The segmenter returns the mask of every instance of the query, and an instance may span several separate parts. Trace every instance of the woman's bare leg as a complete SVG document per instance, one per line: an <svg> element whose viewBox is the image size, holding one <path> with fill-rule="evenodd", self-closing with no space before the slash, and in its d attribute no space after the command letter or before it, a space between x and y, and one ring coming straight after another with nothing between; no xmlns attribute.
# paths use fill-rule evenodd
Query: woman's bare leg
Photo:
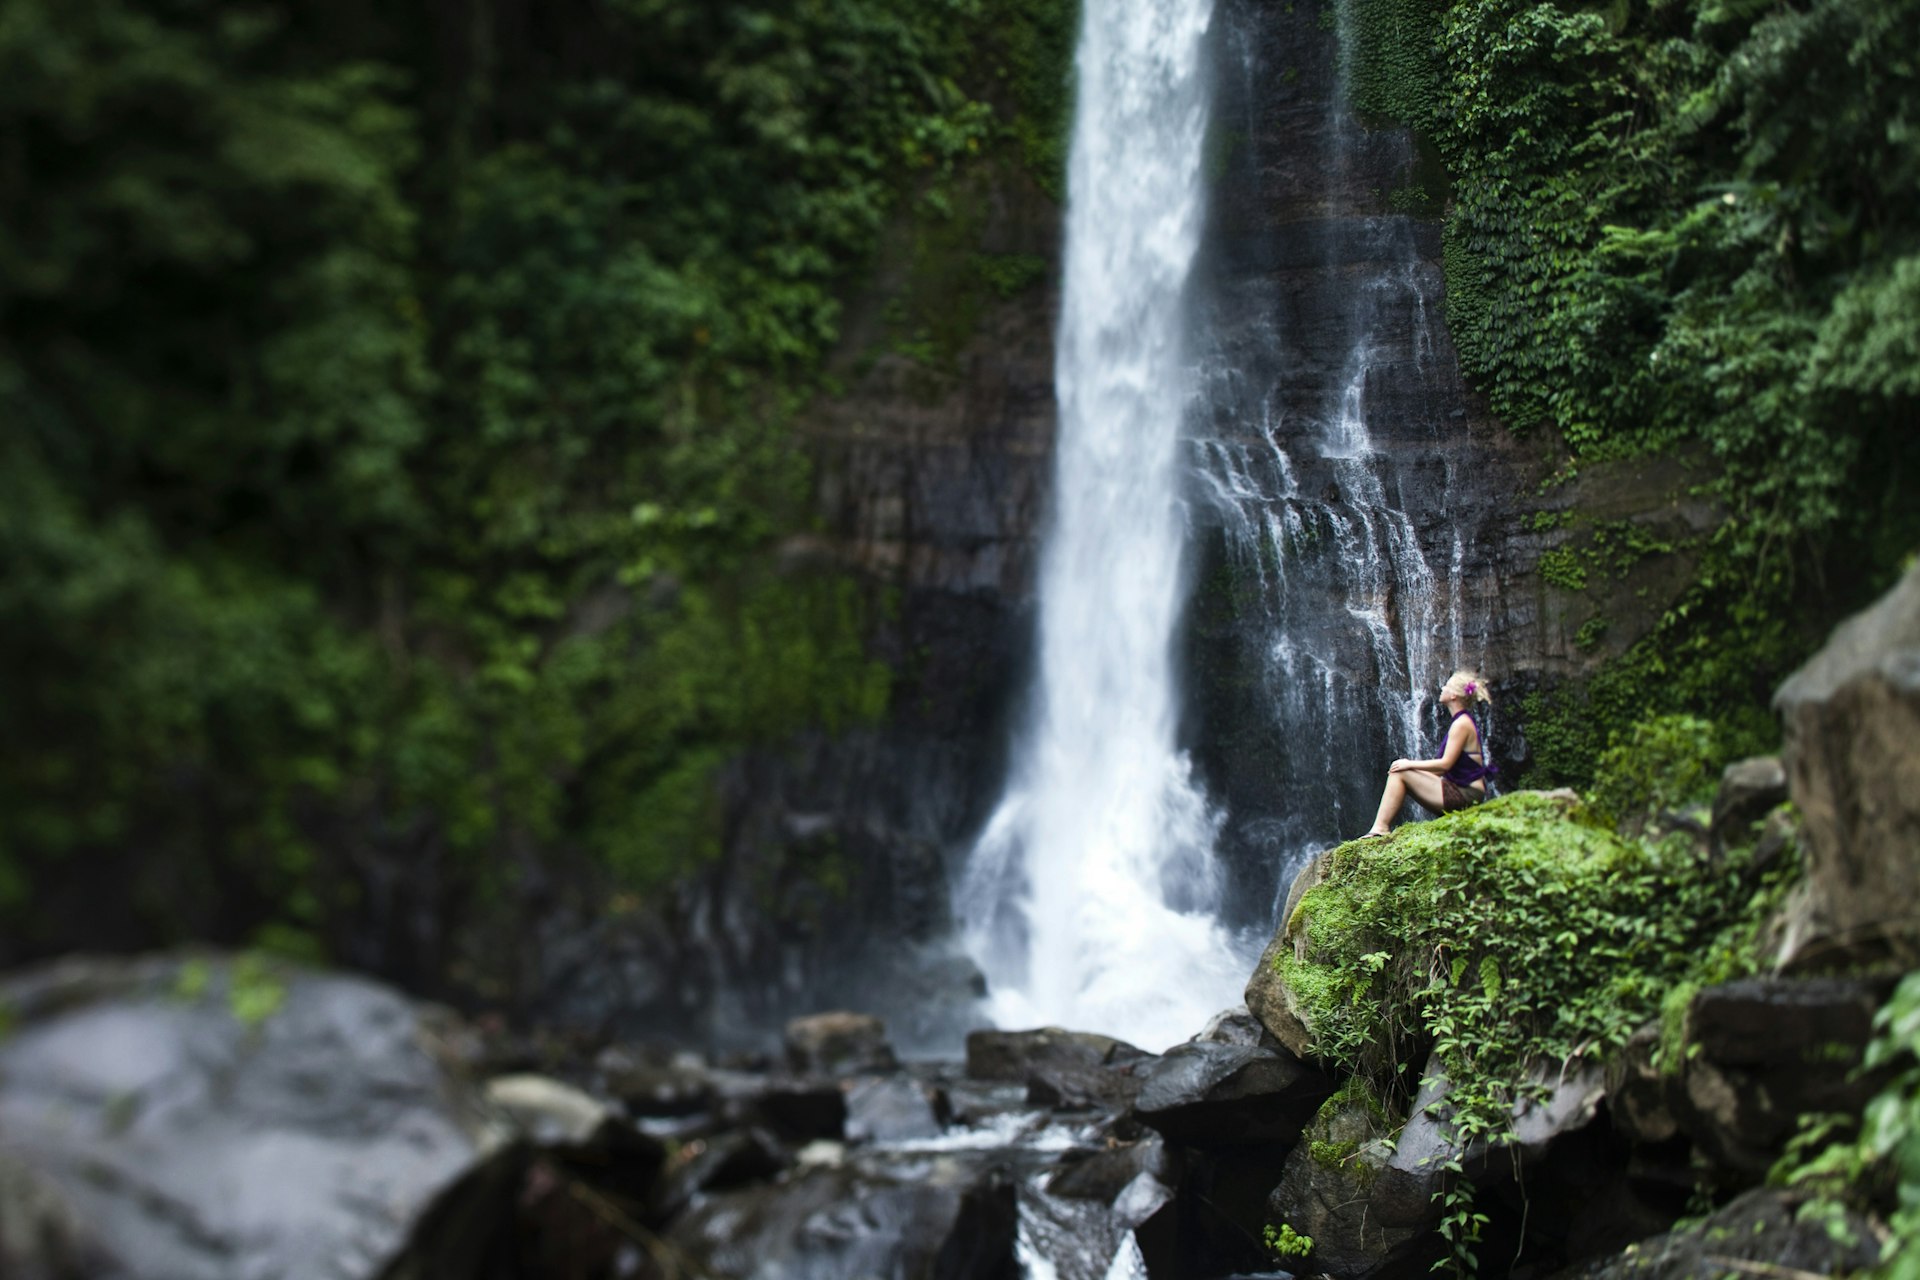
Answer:
<svg viewBox="0 0 1920 1280"><path fill-rule="evenodd" d="M1419 770L1405 770L1400 772L1389 773L1378 813L1369 834L1386 834L1410 794L1435 812L1439 812L1445 800L1441 777L1430 772Z"/></svg>
<svg viewBox="0 0 1920 1280"><path fill-rule="evenodd" d="M1407 795L1406 780L1407 772L1390 772L1387 777L1379 810L1367 835L1384 835L1390 831L1392 822L1403 806Z"/></svg>
<svg viewBox="0 0 1920 1280"><path fill-rule="evenodd" d="M1436 813L1441 811L1444 803L1444 786L1440 775L1424 771L1409 771L1406 775L1406 787L1412 797Z"/></svg>

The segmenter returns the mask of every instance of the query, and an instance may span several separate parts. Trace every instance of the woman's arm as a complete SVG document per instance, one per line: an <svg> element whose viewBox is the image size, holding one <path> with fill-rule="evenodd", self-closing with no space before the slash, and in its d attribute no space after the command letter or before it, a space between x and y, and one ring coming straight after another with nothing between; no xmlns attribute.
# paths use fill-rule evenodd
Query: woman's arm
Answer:
<svg viewBox="0 0 1920 1280"><path fill-rule="evenodd" d="M1390 767L1390 772L1410 770L1444 773L1451 769L1464 751L1470 722L1465 716L1454 720L1450 726L1443 754L1440 758L1429 760L1398 760Z"/></svg>

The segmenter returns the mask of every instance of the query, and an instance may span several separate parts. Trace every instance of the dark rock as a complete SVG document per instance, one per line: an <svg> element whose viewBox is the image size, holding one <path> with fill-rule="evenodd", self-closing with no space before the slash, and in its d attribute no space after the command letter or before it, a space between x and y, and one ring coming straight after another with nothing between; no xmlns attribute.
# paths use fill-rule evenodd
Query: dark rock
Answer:
<svg viewBox="0 0 1920 1280"><path fill-rule="evenodd" d="M673 1226L668 1241L696 1272L721 1280L769 1280L790 1276L887 1276L931 1280L1017 1280L1021 1272L1013 1251L1017 1214L1014 1185L1002 1175L957 1161L935 1161L905 1179L843 1165L807 1169L782 1184L726 1192L701 1202Z"/></svg>
<svg viewBox="0 0 1920 1280"><path fill-rule="evenodd" d="M1419 1165L1400 1159L1389 1141L1392 1130L1391 1118L1368 1099L1330 1099L1315 1116L1286 1160L1281 1179L1267 1201L1267 1220L1286 1224L1314 1240L1313 1267L1344 1280L1423 1276L1438 1253L1440 1210L1435 1199L1451 1175L1433 1165Z"/></svg>
<svg viewBox="0 0 1920 1280"><path fill-rule="evenodd" d="M1322 1073L1283 1051L1233 1044L1198 1042L1179 1046L1138 1069L1145 1082L1134 1105L1139 1121L1175 1142L1191 1146L1266 1144L1290 1145L1333 1087Z"/></svg>
<svg viewBox="0 0 1920 1280"><path fill-rule="evenodd" d="M1884 979L1826 978L1791 979L1758 977L1703 988L1694 998L1687 1013L1686 1039L1703 1056L1719 1064L1738 1067L1799 1066L1832 1061L1830 1048L1845 1048L1853 1058L1871 1037L1873 1015L1891 992L1890 984Z"/></svg>
<svg viewBox="0 0 1920 1280"><path fill-rule="evenodd" d="M1276 1043L1265 1028L1244 1004L1218 1013L1202 1031L1192 1038L1194 1042L1255 1046L1265 1044L1270 1047Z"/></svg>
<svg viewBox="0 0 1920 1280"><path fill-rule="evenodd" d="M1061 1067L1094 1067L1128 1063L1151 1056L1144 1051L1112 1037L1051 1027L1027 1031L978 1030L968 1034L966 1041L966 1076L979 1081L1025 1082L1040 1068Z"/></svg>
<svg viewBox="0 0 1920 1280"><path fill-rule="evenodd" d="M1881 1084L1881 1076L1853 1077L1871 1033L1873 1014L1890 992L1889 982L1866 979L1754 978L1704 989L1694 999L1687 1013L1682 1126L1704 1152L1737 1180L1762 1177L1795 1131L1800 1115L1812 1112L1858 1112Z"/></svg>
<svg viewBox="0 0 1920 1280"><path fill-rule="evenodd" d="M669 1219L680 1214L698 1195L737 1188L756 1182L769 1181L791 1166L792 1158L783 1146L763 1129L753 1128L742 1130L729 1130L681 1145L669 1165L658 1205L658 1216Z"/></svg>
<svg viewBox="0 0 1920 1280"><path fill-rule="evenodd" d="M846 1093L847 1115L845 1134L850 1142L900 1142L937 1137L943 1128L940 1116L940 1099L937 1092L921 1081L905 1076L892 1076L860 1080L851 1084Z"/></svg>
<svg viewBox="0 0 1920 1280"><path fill-rule="evenodd" d="M1616 1130L1635 1143L1650 1145L1668 1142L1680 1132L1679 1110L1684 1096L1679 1073L1665 1071L1653 1061L1662 1037L1662 1026L1655 1021L1642 1027L1630 1038L1609 1069L1607 1085L1610 1118Z"/></svg>
<svg viewBox="0 0 1920 1280"><path fill-rule="evenodd" d="M842 1011L817 1014L789 1021L785 1029L784 1048L788 1068L797 1074L842 1076L893 1071L899 1064L886 1038L885 1023L869 1015Z"/></svg>
<svg viewBox="0 0 1920 1280"><path fill-rule="evenodd" d="M15 1280L88 1280L92 1277L127 1274L121 1263L109 1256L93 1237L65 1195L51 1181L4 1155L0 1155L0 1274Z"/></svg>
<svg viewBox="0 0 1920 1280"><path fill-rule="evenodd" d="M1715 851L1745 845L1754 839L1753 827L1787 799L1786 772L1778 756L1764 756L1738 761L1726 767L1712 807L1711 832Z"/></svg>
<svg viewBox="0 0 1920 1280"><path fill-rule="evenodd" d="M1111 1205L1142 1174L1150 1175L1166 1186L1177 1186L1181 1178L1178 1163L1159 1135L1149 1135L1135 1142L1120 1143L1064 1165L1047 1182L1047 1194L1069 1199L1092 1200Z"/></svg>
<svg viewBox="0 0 1920 1280"><path fill-rule="evenodd" d="M763 1126L788 1142L801 1143L816 1140L841 1141L845 1136L847 1105L845 1090L837 1081L764 1076L757 1073L715 1071L712 1077L716 1092L715 1119L726 1127Z"/></svg>
<svg viewBox="0 0 1920 1280"><path fill-rule="evenodd" d="M1875 1265L1880 1254L1872 1224L1851 1210L1839 1210L1849 1240L1836 1240L1818 1220L1800 1221L1796 1212L1804 1199L1775 1189L1752 1190L1688 1228L1637 1242L1623 1252L1561 1272L1557 1280L1693 1280L1705 1276L1748 1275L1759 1277L1850 1275Z"/></svg>
<svg viewBox="0 0 1920 1280"><path fill-rule="evenodd" d="M444 1068L436 1050L448 1019L370 981L285 967L259 968L218 958L74 959L25 973L0 983L0 1002L13 1010L14 1028L0 1044L0 1124L10 1154L60 1194L119 1268L95 1273L177 1280L242 1274L372 1276L387 1265L428 1203L498 1141L476 1096ZM243 1022L235 1009L260 1011Z"/></svg>
<svg viewBox="0 0 1920 1280"><path fill-rule="evenodd" d="M1028 1076L1027 1101L1030 1105L1066 1111L1094 1110L1121 1111L1131 1106L1141 1091L1143 1081L1130 1064L1119 1066L1082 1065L1070 1063L1053 1063L1035 1067Z"/></svg>
<svg viewBox="0 0 1920 1280"><path fill-rule="evenodd" d="M1792 797L1800 812L1812 916L1821 926L1798 945L1839 947L1861 956L1890 953L1905 963L1920 955L1920 859L1912 855L1920 840L1920 684L1920 568L1914 568L1878 603L1840 625L1822 650L1781 686L1774 700L1786 727L1783 757Z"/></svg>
<svg viewBox="0 0 1920 1280"><path fill-rule="evenodd" d="M715 1088L705 1065L691 1054L638 1055L617 1049L601 1055L596 1064L604 1091L621 1102L633 1116L659 1118L690 1117L709 1110L714 1104Z"/></svg>

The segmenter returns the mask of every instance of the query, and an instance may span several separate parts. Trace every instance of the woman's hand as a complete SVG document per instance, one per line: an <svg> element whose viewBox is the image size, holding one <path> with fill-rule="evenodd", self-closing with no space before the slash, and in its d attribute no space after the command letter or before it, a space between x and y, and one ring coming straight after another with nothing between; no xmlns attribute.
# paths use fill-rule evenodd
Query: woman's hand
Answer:
<svg viewBox="0 0 1920 1280"><path fill-rule="evenodd" d="M1391 765L1389 771L1391 773L1396 773L1406 771L1413 767L1413 762L1405 758L1395 759Z"/></svg>

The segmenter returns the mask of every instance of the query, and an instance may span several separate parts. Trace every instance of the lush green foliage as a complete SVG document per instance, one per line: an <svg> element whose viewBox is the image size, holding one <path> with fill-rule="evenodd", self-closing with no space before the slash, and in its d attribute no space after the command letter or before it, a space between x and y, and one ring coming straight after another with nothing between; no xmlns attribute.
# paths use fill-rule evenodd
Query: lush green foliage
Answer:
<svg viewBox="0 0 1920 1280"><path fill-rule="evenodd" d="M1598 780L1588 799L1599 813L1636 826L1650 815L1710 799L1726 759L1718 747L1716 727L1710 722L1694 716L1657 716L1635 724L1616 738L1598 760Z"/></svg>
<svg viewBox="0 0 1920 1280"><path fill-rule="evenodd" d="M1270 1255L1277 1260L1302 1259L1309 1257L1313 1249L1313 1238L1296 1232L1290 1224L1282 1223L1277 1229L1271 1224L1264 1226L1263 1241Z"/></svg>
<svg viewBox="0 0 1920 1280"><path fill-rule="evenodd" d="M1920 183L1920 3L1915 0L1617 0L1599 5L1516 0L1349 0L1354 98L1361 109L1409 122L1444 161L1445 230L1449 320L1466 369L1511 426L1555 428L1576 461L1657 452L1701 467L1701 487L1726 513L1696 585L1619 665L1639 710L1724 714L1753 705L1817 635L1800 621L1883 585L1920 537L1920 507L1909 500L1920 466L1912 425L1920 413L1920 214L1909 197ZM1586 782L1603 741L1580 735L1579 720L1612 719L1614 690L1569 691L1537 708L1551 745L1540 780ZM1590 568L1567 554L1542 568L1562 588L1585 589Z"/></svg>
<svg viewBox="0 0 1920 1280"><path fill-rule="evenodd" d="M1780 1180L1821 1193L1812 1210L1850 1198L1864 1197L1872 1208L1892 1204L1881 1263L1871 1274L1881 1280L1915 1280L1920 1277L1920 972L1908 974L1875 1018L1876 1038L1868 1047L1861 1069L1893 1071L1891 1080L1869 1103L1856 1126L1851 1116L1814 1117L1804 1145L1819 1148L1809 1159L1784 1161L1775 1172ZM1853 1137L1818 1146L1838 1129L1853 1130Z"/></svg>
<svg viewBox="0 0 1920 1280"><path fill-rule="evenodd" d="M19 910L36 883L113 870L147 937L188 931L235 937L272 918L321 932L365 909L371 861L404 859L425 891L470 902L555 849L579 850L644 888L688 865L716 842L715 769L745 746L876 716L891 679L862 649L878 598L845 579L780 569L775 549L808 521L808 472L788 429L838 334L840 301L891 220L942 221L944 194L981 165L1057 165L1071 7L1062 0L749 0L709 5L659 0L382 13L352 4L20 0L0 28L0 521L0 912L13 945L58 922ZM980 288L1008 288L1027 267L1003 264Z"/></svg>

